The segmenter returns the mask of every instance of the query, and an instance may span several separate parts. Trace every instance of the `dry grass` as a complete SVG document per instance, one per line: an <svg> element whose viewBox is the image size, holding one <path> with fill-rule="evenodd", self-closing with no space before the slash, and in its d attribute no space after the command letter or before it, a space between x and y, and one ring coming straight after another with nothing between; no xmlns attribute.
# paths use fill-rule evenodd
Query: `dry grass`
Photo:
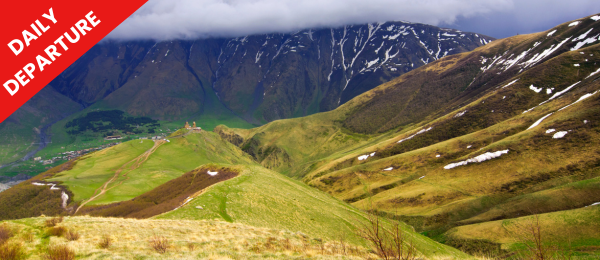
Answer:
<svg viewBox="0 0 600 260"><path fill-rule="evenodd" d="M68 246L64 244L53 244L55 245L50 245L47 249L45 254L43 255L43 259L50 260L70 260L75 259L75 253L73 249L72 249Z"/></svg>
<svg viewBox="0 0 600 260"><path fill-rule="evenodd" d="M0 244L0 259L5 260L14 260L25 259L26 255L25 250L22 244L17 242L7 242Z"/></svg>
<svg viewBox="0 0 600 260"><path fill-rule="evenodd" d="M195 244L191 242L190 241L187 245L189 251L192 252L196 249L196 244Z"/></svg>
<svg viewBox="0 0 600 260"><path fill-rule="evenodd" d="M67 240L71 241L75 241L79 239L80 238L80 234L75 230L73 229L68 229L64 235Z"/></svg>
<svg viewBox="0 0 600 260"><path fill-rule="evenodd" d="M106 234L105 233L97 244L98 248L103 249L107 249L111 246L112 242L112 240L110 236Z"/></svg>
<svg viewBox="0 0 600 260"><path fill-rule="evenodd" d="M33 243L24 243L26 251L30 251L30 258L61 259L73 259L65 257L75 256L73 249L77 249L77 258L88 259L104 258L109 253L111 258L122 259L148 258L153 259L305 259L362 259L376 257L366 249L340 239L333 241L314 239L303 234L289 231L254 227L246 225L213 220L194 221L186 220L144 220L113 218L79 217L69 217L60 225L68 230L63 237L52 236L49 240L44 240L45 233L44 218L20 219L19 224L35 228L31 230L24 227L20 229L36 235ZM67 240L67 234L75 229L81 237L74 241ZM44 243L51 244L46 252ZM104 248L111 248L108 253Z"/></svg>
<svg viewBox="0 0 600 260"><path fill-rule="evenodd" d="M60 217L56 217L48 219L45 222L46 227L53 227L62 222L63 221L63 217L61 215Z"/></svg>
<svg viewBox="0 0 600 260"><path fill-rule="evenodd" d="M1 225L0 226L0 245L3 244L9 240L14 234L13 230L5 223Z"/></svg>
<svg viewBox="0 0 600 260"><path fill-rule="evenodd" d="M162 236L156 236L156 235L152 237L148 241L151 248L158 253L162 254L166 253L169 248L169 241L166 237Z"/></svg>
<svg viewBox="0 0 600 260"><path fill-rule="evenodd" d="M62 237L67 231L67 229L65 227L61 226L56 226L48 229L47 233L51 236Z"/></svg>

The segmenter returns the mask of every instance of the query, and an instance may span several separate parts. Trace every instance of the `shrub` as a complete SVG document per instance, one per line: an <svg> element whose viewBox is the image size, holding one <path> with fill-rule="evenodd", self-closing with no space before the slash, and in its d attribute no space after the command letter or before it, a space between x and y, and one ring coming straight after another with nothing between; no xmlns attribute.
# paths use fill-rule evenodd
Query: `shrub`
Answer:
<svg viewBox="0 0 600 260"><path fill-rule="evenodd" d="M62 244L58 244L57 246L56 244L48 247L46 253L43 257L44 259L49 260L70 260L75 259L75 253L71 248L66 245Z"/></svg>
<svg viewBox="0 0 600 260"><path fill-rule="evenodd" d="M7 243L0 244L0 259L5 260L14 260L25 259L26 256L25 251L22 244L13 242L11 243L5 242Z"/></svg>
<svg viewBox="0 0 600 260"><path fill-rule="evenodd" d="M53 227L57 225L57 224L62 222L63 221L63 217L61 215L60 217L56 217L48 219L45 222L46 227Z"/></svg>
<svg viewBox="0 0 600 260"><path fill-rule="evenodd" d="M365 222L359 221L359 229L357 230L357 234L371 243L377 255L386 260L398 259L399 260L412 260L416 259L416 250L413 246L412 241L407 241L404 235L404 231L402 231L399 224L395 222L390 229L385 228L383 223L379 216L378 216L372 211L367 211L367 221Z"/></svg>
<svg viewBox="0 0 600 260"><path fill-rule="evenodd" d="M67 230L65 234L65 238L70 241L75 241L79 239L80 237L80 235L76 230L70 229L68 230Z"/></svg>
<svg viewBox="0 0 600 260"><path fill-rule="evenodd" d="M154 237L150 238L149 243L150 247L160 254L165 254L169 247L169 242L166 237L160 236L152 236Z"/></svg>
<svg viewBox="0 0 600 260"><path fill-rule="evenodd" d="M48 234L51 236L55 236L60 237L64 235L67 231L67 230L65 227L61 226L56 226L48 229Z"/></svg>
<svg viewBox="0 0 600 260"><path fill-rule="evenodd" d="M104 234L99 243L97 244L99 248L103 249L107 249L111 246L112 242L112 240L109 235Z"/></svg>
<svg viewBox="0 0 600 260"><path fill-rule="evenodd" d="M0 245L5 243L10 238L14 235L14 233L10 227L6 224L2 224L1 226L0 224Z"/></svg>

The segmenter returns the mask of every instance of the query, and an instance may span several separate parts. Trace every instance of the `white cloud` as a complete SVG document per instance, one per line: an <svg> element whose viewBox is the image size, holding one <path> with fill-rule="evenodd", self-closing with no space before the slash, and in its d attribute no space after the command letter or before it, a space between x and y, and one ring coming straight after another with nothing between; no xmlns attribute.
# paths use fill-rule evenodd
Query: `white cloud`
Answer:
<svg viewBox="0 0 600 260"><path fill-rule="evenodd" d="M460 16L467 17L511 9L514 0L322 0L151 0L111 33L108 38L125 40L144 39L166 40L171 39L190 39L210 37L233 37L259 33L288 32L301 29L320 27L336 27L348 24L360 24L370 22L379 22L399 20L437 25L441 23L451 24Z"/></svg>

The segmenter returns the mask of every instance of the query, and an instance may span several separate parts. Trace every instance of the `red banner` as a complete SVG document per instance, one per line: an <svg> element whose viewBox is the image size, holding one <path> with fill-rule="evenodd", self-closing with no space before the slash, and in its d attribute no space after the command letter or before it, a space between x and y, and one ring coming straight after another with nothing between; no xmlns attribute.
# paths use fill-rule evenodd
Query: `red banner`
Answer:
<svg viewBox="0 0 600 260"><path fill-rule="evenodd" d="M2 122L80 57L144 4L149 0L114 0L92 1L70 0L31 0L27 1L4 1L1 9L2 33L0 37L0 55L1 59L0 80L0 123Z"/></svg>

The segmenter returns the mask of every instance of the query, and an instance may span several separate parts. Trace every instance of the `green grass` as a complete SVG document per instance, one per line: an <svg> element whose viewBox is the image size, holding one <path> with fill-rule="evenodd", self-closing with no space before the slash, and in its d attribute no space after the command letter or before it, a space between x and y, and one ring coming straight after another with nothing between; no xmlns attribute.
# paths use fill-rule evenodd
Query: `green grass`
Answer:
<svg viewBox="0 0 600 260"><path fill-rule="evenodd" d="M114 176L116 170L126 163L132 160L153 146L152 140L145 140L145 142L136 141L132 141L116 146L82 157L73 169L65 172L60 173L54 178L49 179L48 181L59 181L68 186L75 195L73 199L79 201L90 198L96 189L100 188L106 181Z"/></svg>
<svg viewBox="0 0 600 260"><path fill-rule="evenodd" d="M49 86L43 89L20 108L16 111L6 120L0 124L0 140L2 140L0 147L0 165L12 162L21 158L28 152L38 148L39 138L37 133L43 126L61 118L62 114L70 114L80 109L79 105L73 101L59 93Z"/></svg>
<svg viewBox="0 0 600 260"><path fill-rule="evenodd" d="M15 176L21 173L26 174L30 176L34 176L51 168L57 166L66 162L66 160L55 160L53 164L44 165L39 162L35 162L32 160L27 160L29 161L19 163L0 169L0 176L6 176L10 177Z"/></svg>
<svg viewBox="0 0 600 260"><path fill-rule="evenodd" d="M173 179L206 163L247 164L252 161L234 146L221 140L217 135L211 132L202 131L201 133L193 134L178 138L171 138L169 143L164 143L150 155L146 161L136 168L127 163L151 148L155 142L148 140L133 140L90 155L79 161L77 165L71 170L62 173L51 181L62 181L74 192L76 201L89 199L95 190L115 175L115 171L126 164L126 166L120 175L109 187L116 186L94 201L89 205L117 202L131 199L158 186L167 181Z"/></svg>
<svg viewBox="0 0 600 260"><path fill-rule="evenodd" d="M302 183L260 166L239 166L242 172L241 176L216 184L181 208L155 217L159 219L188 219L193 220L214 219L260 227L288 230L294 232L302 232L311 236L334 240L344 234L349 241L354 243L365 244L363 240L356 236L355 232L358 221L364 220L364 213L349 205ZM468 257L459 251L442 245L412 231L409 226L403 225L403 229L408 232L409 236L419 251L429 257L436 255L451 256L457 258ZM204 209L196 209L197 205Z"/></svg>
<svg viewBox="0 0 600 260"><path fill-rule="evenodd" d="M597 259L600 255L597 251L597 247L600 242L600 206L594 206L577 209L541 214L539 216L539 220L542 237L543 242L549 245L557 245L563 249L573 251L583 259ZM449 237L468 240L473 239L485 240L501 244L504 249L511 251L518 251L524 249L523 243L527 241L524 237L523 233L525 228L531 227L533 218L532 216L494 221L478 224L468 225L457 227L445 233Z"/></svg>

